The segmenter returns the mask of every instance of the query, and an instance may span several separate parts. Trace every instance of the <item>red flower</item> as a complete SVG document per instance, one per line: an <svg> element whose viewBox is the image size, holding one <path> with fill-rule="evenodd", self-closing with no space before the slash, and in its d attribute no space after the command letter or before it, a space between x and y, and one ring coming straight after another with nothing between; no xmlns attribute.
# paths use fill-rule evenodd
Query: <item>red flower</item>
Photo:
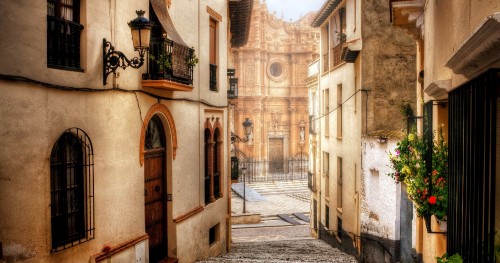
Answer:
<svg viewBox="0 0 500 263"><path fill-rule="evenodd" d="M428 200L431 205L437 204L436 203L436 197L434 196L430 196Z"/></svg>
<svg viewBox="0 0 500 263"><path fill-rule="evenodd" d="M436 176L434 175L438 174L437 170L433 170L432 175Z"/></svg>

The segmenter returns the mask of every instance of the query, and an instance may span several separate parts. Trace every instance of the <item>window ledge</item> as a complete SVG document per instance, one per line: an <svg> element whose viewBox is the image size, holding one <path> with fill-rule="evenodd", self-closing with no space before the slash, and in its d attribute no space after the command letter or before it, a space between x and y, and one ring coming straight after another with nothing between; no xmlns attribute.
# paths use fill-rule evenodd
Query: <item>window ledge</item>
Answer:
<svg viewBox="0 0 500 263"><path fill-rule="evenodd" d="M174 91L182 91L189 92L193 90L193 86L167 80L142 80L142 87L156 88L159 89Z"/></svg>
<svg viewBox="0 0 500 263"><path fill-rule="evenodd" d="M339 138L337 135L336 139L338 140L342 140L342 139L341 135Z"/></svg>

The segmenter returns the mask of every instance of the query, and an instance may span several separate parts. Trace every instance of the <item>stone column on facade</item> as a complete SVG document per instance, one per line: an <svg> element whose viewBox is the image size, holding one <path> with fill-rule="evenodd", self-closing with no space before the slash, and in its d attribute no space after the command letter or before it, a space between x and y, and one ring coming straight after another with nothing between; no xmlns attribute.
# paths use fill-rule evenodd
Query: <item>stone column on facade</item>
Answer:
<svg viewBox="0 0 500 263"><path fill-rule="evenodd" d="M261 67L258 73L260 76L260 89L261 93L263 96L267 96L268 95L266 91L266 85L265 80L266 80L265 76L266 76L267 65L267 61L266 56L267 58L267 53L264 52L266 51L259 51L261 52L259 64Z"/></svg>
<svg viewBox="0 0 500 263"><path fill-rule="evenodd" d="M262 116L262 98L256 98L255 102L254 100L254 105L253 114L255 117L255 122L253 123L258 123L259 129L257 134L253 137L257 140L256 141L254 148L254 153L256 157L260 160L262 159L262 148L265 143L263 140L264 128L264 124Z"/></svg>
<svg viewBox="0 0 500 263"><path fill-rule="evenodd" d="M254 73L255 86L254 90L257 92L259 96L262 96L262 91L261 86L262 88L261 77L261 66L260 51L258 50L256 51L255 52L255 56L254 60L255 62L255 75Z"/></svg>
<svg viewBox="0 0 500 263"><path fill-rule="evenodd" d="M290 150L289 152L291 156L288 157L294 156L298 152L297 149L297 142L299 142L298 133L298 126L297 111L297 107L296 102L293 98L289 100L289 132L290 136L289 140L290 144Z"/></svg>
<svg viewBox="0 0 500 263"><path fill-rule="evenodd" d="M243 57L241 50L239 50L237 55L238 57L238 71L237 69L239 76L239 83L238 85L240 90L238 92L238 96L246 96L247 94L246 95L245 79Z"/></svg>
<svg viewBox="0 0 500 263"><path fill-rule="evenodd" d="M290 57L291 72L290 73L290 82L291 90L294 89L295 86L297 86L296 75L296 70L297 58L295 54L291 54ZM293 92L289 92L291 93ZM289 94L291 95L293 94Z"/></svg>

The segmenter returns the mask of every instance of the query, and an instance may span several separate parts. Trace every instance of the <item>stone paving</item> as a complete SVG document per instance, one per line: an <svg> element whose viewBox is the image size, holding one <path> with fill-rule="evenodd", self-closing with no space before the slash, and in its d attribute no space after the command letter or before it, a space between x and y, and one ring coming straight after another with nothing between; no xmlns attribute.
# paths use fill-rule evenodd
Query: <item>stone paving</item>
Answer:
<svg viewBox="0 0 500 263"><path fill-rule="evenodd" d="M246 213L258 213L264 216L268 216L298 212L303 213L309 213L310 209L310 201L309 203L310 193L307 187L307 181L301 180L296 181L265 183L257 183L247 184L247 187L250 187L264 197L265 201L254 202L246 200ZM241 214L243 211L243 198L233 192L232 199L232 214Z"/></svg>
<svg viewBox="0 0 500 263"><path fill-rule="evenodd" d="M310 204L310 193L307 187L307 181L294 181L290 182L256 183L246 185L264 197L264 202L246 201L246 209L248 213L259 213L263 216L261 222L257 224L232 225L232 245L230 253L214 258L210 258L200 262L212 263L219 262L235 263L260 262L280 263L285 262L313 262L318 263L325 262L353 263L357 262L354 257L346 254L320 240L310 237L310 224L290 214L298 212L309 216ZM237 194L233 192L232 199L232 214L242 214L243 199ZM277 214L287 214L301 224L293 225L279 218Z"/></svg>
<svg viewBox="0 0 500 263"><path fill-rule="evenodd" d="M302 236L295 236L295 238L286 238L286 235L282 235L282 231L266 228L265 231L253 228L254 231L260 231L261 234L248 234L248 240L234 241L232 245L231 251L227 254L214 258L210 258L199 262L212 263L218 262L235 263L258 262L271 262L275 263L290 262L313 262L318 263L323 262L352 263L357 263L356 259L352 256L346 254L320 240ZM281 227L287 232L294 231L286 227ZM304 228L304 226L296 226L290 228ZM263 231L268 238L262 238ZM269 241L273 236L275 240Z"/></svg>

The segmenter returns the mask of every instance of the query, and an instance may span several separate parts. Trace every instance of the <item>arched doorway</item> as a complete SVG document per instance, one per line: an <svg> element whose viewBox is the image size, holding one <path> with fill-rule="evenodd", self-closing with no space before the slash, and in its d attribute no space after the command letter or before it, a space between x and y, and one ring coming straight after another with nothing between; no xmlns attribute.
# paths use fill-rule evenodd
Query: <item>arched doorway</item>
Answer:
<svg viewBox="0 0 500 263"><path fill-rule="evenodd" d="M167 191L166 168L166 141L165 131L161 119L155 114L149 121L145 135L144 142L144 165L145 223L146 231L149 236L149 256L150 262L155 263L160 261L166 257L168 253L167 230L167 203L166 196Z"/></svg>

